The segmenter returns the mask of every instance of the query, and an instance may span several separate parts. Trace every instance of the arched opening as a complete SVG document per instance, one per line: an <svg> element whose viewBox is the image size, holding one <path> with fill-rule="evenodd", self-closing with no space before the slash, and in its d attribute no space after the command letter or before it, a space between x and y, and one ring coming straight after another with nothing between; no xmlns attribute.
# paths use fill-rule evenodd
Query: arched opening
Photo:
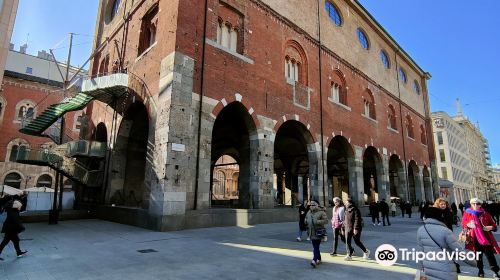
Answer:
<svg viewBox="0 0 500 280"><path fill-rule="evenodd" d="M329 188L328 195L328 201L331 203L333 197L339 197L345 201L350 196L349 183L349 165L352 164L354 154L352 148L346 138L342 136L335 136L329 144L327 155L327 164L328 184Z"/></svg>
<svg viewBox="0 0 500 280"><path fill-rule="evenodd" d="M52 186L52 178L51 176L47 174L42 174L44 175L39 176L37 180L36 187L44 187L51 188Z"/></svg>
<svg viewBox="0 0 500 280"><path fill-rule="evenodd" d="M7 185L15 188L20 189L22 178L20 174L16 172L12 172L8 174L7 174L4 180L4 185Z"/></svg>
<svg viewBox="0 0 500 280"><path fill-rule="evenodd" d="M274 180L273 189L276 193L275 200L275 205L294 205L304 200L319 199L319 194L317 188L317 159L313 147L313 140L312 136L306 127L298 121L290 120L282 124L277 132L274 145Z"/></svg>
<svg viewBox="0 0 500 280"><path fill-rule="evenodd" d="M112 178L110 193L110 203L130 207L146 208L149 194L146 190L144 179L145 179L145 173L149 124L149 119L146 107L141 102L134 102L125 113L118 132L111 170Z"/></svg>
<svg viewBox="0 0 500 280"><path fill-rule="evenodd" d="M430 174L429 170L427 166L424 166L423 171L423 178L424 188L425 200L428 201L434 201L434 197L432 189L432 183Z"/></svg>
<svg viewBox="0 0 500 280"><path fill-rule="evenodd" d="M372 145L365 150L363 157L363 171L364 193L364 200L365 204L369 204L372 202L377 202L379 199L379 175L381 167L381 159L379 154L377 150Z"/></svg>
<svg viewBox="0 0 500 280"><path fill-rule="evenodd" d="M107 129L105 124L101 122L97 125L97 126L95 130L93 139L96 141L101 142L107 142L108 137L107 136Z"/></svg>
<svg viewBox="0 0 500 280"><path fill-rule="evenodd" d="M255 197L258 193L251 190L251 185L250 174L251 166L256 160L252 158L250 142L250 136L256 133L256 128L254 123L246 108L240 102L233 102L225 107L218 115L213 128L212 135L211 168L211 207L223 206L247 209L253 207ZM233 174L224 173L221 169L225 166L233 170ZM233 187L232 193L227 193L229 185L229 178ZM237 180L233 181L234 174L237 174ZM220 196L223 191L224 195Z"/></svg>
<svg viewBox="0 0 500 280"><path fill-rule="evenodd" d="M419 170L417 165L415 161L411 160L409 163L408 168L408 199L412 205L418 205L418 201L420 197L417 192L419 189L417 185L418 185L418 179Z"/></svg>
<svg viewBox="0 0 500 280"><path fill-rule="evenodd" d="M232 157L228 155L222 155L216 162L213 169L212 192L212 206L227 206L231 207L235 205L239 198L238 195L238 188L239 166L236 160Z"/></svg>
<svg viewBox="0 0 500 280"><path fill-rule="evenodd" d="M390 196L393 197L399 197L402 201L406 201L405 182L405 174L403 165L398 155L395 154L390 157L389 164L389 174Z"/></svg>

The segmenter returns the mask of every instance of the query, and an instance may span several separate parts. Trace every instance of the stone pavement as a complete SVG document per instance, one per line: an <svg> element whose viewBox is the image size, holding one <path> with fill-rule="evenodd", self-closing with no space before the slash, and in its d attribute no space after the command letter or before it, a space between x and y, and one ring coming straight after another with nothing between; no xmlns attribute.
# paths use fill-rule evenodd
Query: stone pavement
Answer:
<svg viewBox="0 0 500 280"><path fill-rule="evenodd" d="M345 262L343 258L344 246L340 243L340 255L332 258L328 253L331 248L331 239L321 245L323 264L316 269L312 269L309 264L312 254L312 245L308 242L295 242L297 223L267 224L243 227L208 228L173 232L158 232L105 221L90 220L62 221L58 225L36 224L26 224L27 230L21 236L21 246L30 252L23 258L16 258L12 245L7 246L2 255L5 259L0 265L0 279L12 280L29 279L180 279L302 279L313 277L317 279L413 279L416 265L411 263L399 263L388 268L378 265L373 259L366 261L361 259L360 249L356 250L357 257L351 262ZM373 226L366 216L362 239L373 253L380 244L388 243L397 247L407 247L412 248L416 246L416 231L421 221L416 217L410 219L398 217L394 218L390 227ZM464 273L459 279L472 279L471 275L476 275L476 269L462 265ZM486 276L491 276L488 270Z"/></svg>

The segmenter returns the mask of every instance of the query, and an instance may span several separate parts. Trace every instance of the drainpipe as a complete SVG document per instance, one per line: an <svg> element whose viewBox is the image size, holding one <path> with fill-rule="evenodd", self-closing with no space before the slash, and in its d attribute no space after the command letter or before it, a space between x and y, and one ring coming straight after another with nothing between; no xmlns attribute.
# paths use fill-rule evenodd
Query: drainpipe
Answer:
<svg viewBox="0 0 500 280"><path fill-rule="evenodd" d="M197 155L195 173L195 180L194 201L194 205L193 209L196 210L197 208L198 197L199 181L200 156L201 136L201 126L202 110L204 90L204 76L205 54L206 36L207 24L208 0L205 0L204 9L204 16L202 46L201 71L200 84L200 91L199 110L198 119L198 129L197 136L198 134L197 147Z"/></svg>
<svg viewBox="0 0 500 280"><path fill-rule="evenodd" d="M406 151L405 142L405 137L403 120L402 109L401 91L400 88L398 63L397 62L397 55L399 52L399 50L396 50L395 55L395 66L396 74L398 89L399 106L400 116L401 134L402 138L403 150L403 162L405 174L406 181L406 185L407 201L409 201L409 195L410 197L409 188L408 172L407 165Z"/></svg>
<svg viewBox="0 0 500 280"><path fill-rule="evenodd" d="M326 208L326 200L325 177L324 154L324 141L323 137L324 133L323 128L323 110L322 101L323 103L322 94L322 66L321 51L322 47L321 40L321 31L320 8L320 0L318 0L317 10L317 14L318 22L317 21L318 29L318 35L319 45L318 52L319 74L319 85L320 107L320 132L321 142L320 140L321 148L321 156L322 176L323 198L323 204Z"/></svg>

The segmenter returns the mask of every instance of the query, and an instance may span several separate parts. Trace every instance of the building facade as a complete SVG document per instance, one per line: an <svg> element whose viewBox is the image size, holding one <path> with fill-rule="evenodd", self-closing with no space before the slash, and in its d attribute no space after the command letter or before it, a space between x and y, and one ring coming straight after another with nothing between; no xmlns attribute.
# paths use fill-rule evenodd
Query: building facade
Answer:
<svg viewBox="0 0 500 280"><path fill-rule="evenodd" d="M430 78L357 1L330 0L324 1L227 0L181 1L148 0L144 1L100 0L91 72L93 78L84 82L82 91L95 98L87 108L92 139L103 139L110 149L106 162L106 177L102 186L99 216L119 221L163 230L195 227L295 220L296 213L287 207L307 199L316 199L327 206L334 196L351 197L362 207L373 201L395 197L414 203L435 198L437 190L431 171L435 166L426 80ZM232 182L237 182L237 191L232 192L228 204L220 201L224 194L220 182L228 182L220 174L224 166L232 166Z"/></svg>
<svg viewBox="0 0 500 280"><path fill-rule="evenodd" d="M11 37L16 16L18 4L19 0L13 0L7 1L1 0L0 3L0 92L2 89L1 87L3 79L3 74L5 67L10 46Z"/></svg>
<svg viewBox="0 0 500 280"><path fill-rule="evenodd" d="M24 134L19 131L26 123L36 118L50 105L60 102L72 92L65 93L62 89L63 84L61 76L57 73L57 68L54 61L45 55L34 56L25 53L27 47L22 47L20 51L9 50L6 62L5 73L2 86L3 90L0 94L0 130L2 134L0 141L0 183L22 189L33 187L53 187L55 183L55 172L47 166L41 166L17 163L17 161L21 155L32 150L41 149L49 149L56 146L53 140L47 137L37 137ZM80 118L83 112L79 111L66 114L65 139L78 139L80 130ZM58 122L46 132L55 131L59 132ZM65 185L71 186L71 181L65 181ZM64 66L61 71L66 71ZM72 69L73 74L77 71Z"/></svg>
<svg viewBox="0 0 500 280"><path fill-rule="evenodd" d="M465 132L463 128L451 117L446 112L434 112L432 115L437 170L439 178L453 182L453 187L449 190L454 192L452 200L458 205L459 202L464 202L475 195L475 191L473 187L471 166L469 158L469 154ZM446 196L444 193L440 196Z"/></svg>

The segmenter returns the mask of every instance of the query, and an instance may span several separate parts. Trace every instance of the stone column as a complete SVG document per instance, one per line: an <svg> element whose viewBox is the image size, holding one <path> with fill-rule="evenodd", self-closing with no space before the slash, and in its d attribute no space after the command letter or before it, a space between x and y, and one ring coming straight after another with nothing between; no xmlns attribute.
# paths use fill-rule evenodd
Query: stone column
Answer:
<svg viewBox="0 0 500 280"><path fill-rule="evenodd" d="M379 169L377 169L378 184L379 200L386 199L386 201L390 201L390 188L389 167L389 157L385 154L381 156L382 160L382 164L379 172Z"/></svg>
<svg viewBox="0 0 500 280"><path fill-rule="evenodd" d="M420 202L421 202L424 200L425 196L424 184L423 179L423 166L419 166L419 171L417 175L416 173L415 180L416 196L416 200Z"/></svg>
<svg viewBox="0 0 500 280"><path fill-rule="evenodd" d="M318 143L307 144L308 157L309 165L309 176L310 180L311 198L312 200L317 199L321 204L323 200L323 192L321 182L322 184L322 180L320 177L321 166L321 161L320 155L321 151L317 151L319 146Z"/></svg>
<svg viewBox="0 0 500 280"><path fill-rule="evenodd" d="M364 191L363 168L363 147L358 146L354 145L354 153L355 151L354 159L349 160L349 179L350 189L351 195L357 206L364 206Z"/></svg>
<svg viewBox="0 0 500 280"><path fill-rule="evenodd" d="M258 175L255 179L255 184L252 183L253 192L255 192L254 201L254 208L265 209L274 208L274 200L272 192L273 188L274 157L274 140L275 136L273 132L274 123L272 119L267 118L263 116L257 115L260 125L257 136L258 145L257 158Z"/></svg>

